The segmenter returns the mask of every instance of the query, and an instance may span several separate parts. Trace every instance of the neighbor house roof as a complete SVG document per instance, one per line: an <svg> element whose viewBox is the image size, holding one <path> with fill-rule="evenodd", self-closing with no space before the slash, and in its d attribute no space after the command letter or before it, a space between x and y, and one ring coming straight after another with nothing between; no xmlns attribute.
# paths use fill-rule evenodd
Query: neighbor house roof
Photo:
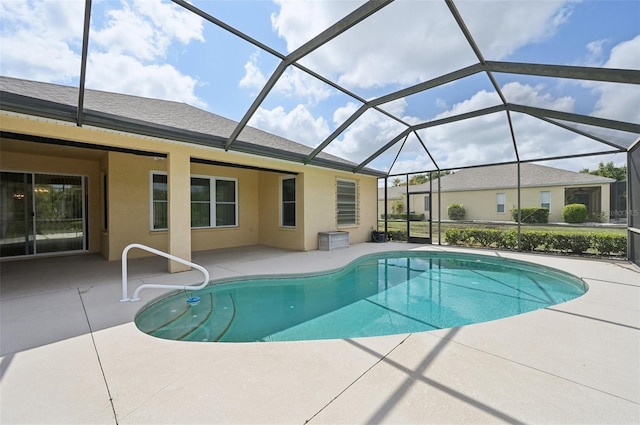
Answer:
<svg viewBox="0 0 640 425"><path fill-rule="evenodd" d="M440 178L440 187L442 192L499 189L517 188L517 164L506 164L464 169ZM521 188L532 187L565 186L578 186L604 184L613 183L615 179L565 170L529 163L520 163L520 184ZM396 199L406 192L406 186L388 187L388 199ZM429 182L423 184L408 187L410 192L429 191ZM433 192L438 192L437 180L433 180ZM384 187L377 193L380 199L384 198Z"/></svg>
<svg viewBox="0 0 640 425"><path fill-rule="evenodd" d="M219 148L224 148L225 143L237 126L237 122L183 103L94 90L86 90L84 98L84 124L209 146ZM0 76L0 109L56 119L75 121L77 112L78 88ZM239 151L298 162L302 162L313 149L309 147L246 125L232 149ZM356 164L341 158L322 152L310 164L351 171ZM362 174L383 175L378 171L365 169Z"/></svg>

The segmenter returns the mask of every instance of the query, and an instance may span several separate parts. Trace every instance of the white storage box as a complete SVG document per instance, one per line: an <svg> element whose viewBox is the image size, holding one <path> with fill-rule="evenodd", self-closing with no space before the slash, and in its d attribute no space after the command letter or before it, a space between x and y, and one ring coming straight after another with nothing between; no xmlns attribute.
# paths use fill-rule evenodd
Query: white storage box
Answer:
<svg viewBox="0 0 640 425"><path fill-rule="evenodd" d="M349 232L343 231L334 231L330 232L322 232L318 234L318 250L326 250L330 251L336 249L345 248L349 248Z"/></svg>

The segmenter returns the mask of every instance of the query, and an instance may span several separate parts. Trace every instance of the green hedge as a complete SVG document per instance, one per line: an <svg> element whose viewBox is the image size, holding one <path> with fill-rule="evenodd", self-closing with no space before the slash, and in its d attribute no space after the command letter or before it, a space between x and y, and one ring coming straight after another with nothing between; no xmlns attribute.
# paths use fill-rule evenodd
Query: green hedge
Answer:
<svg viewBox="0 0 640 425"><path fill-rule="evenodd" d="M532 208L521 208L521 223L548 223L549 210L545 208L539 208L536 207ZM517 222L518 220L518 209L514 208L511 212L512 212L512 219Z"/></svg>
<svg viewBox="0 0 640 425"><path fill-rule="evenodd" d="M447 209L448 218L452 220L463 220L465 217L466 212L462 204L455 203L448 206Z"/></svg>
<svg viewBox="0 0 640 425"><path fill-rule="evenodd" d="M406 241L408 240L408 236L407 231L399 230L393 230L395 231L390 231L388 232L389 238L389 240L394 241Z"/></svg>
<svg viewBox="0 0 640 425"><path fill-rule="evenodd" d="M563 220L567 223L571 223L575 224L584 223L588 216L588 212L587 207L583 204L569 204L563 207L562 214Z"/></svg>
<svg viewBox="0 0 640 425"><path fill-rule="evenodd" d="M387 219L396 220L406 220L408 214L404 213L390 213L392 214L387 214ZM409 220L412 221L424 221L425 219L425 214L421 214L411 213L409 216ZM383 220L385 219L385 215L381 213L381 219Z"/></svg>
<svg viewBox="0 0 640 425"><path fill-rule="evenodd" d="M626 256L627 246L626 236L612 233L549 232L530 230L525 230L520 233L522 251L533 251L580 254L588 253L604 256ZM445 230L445 241L451 245L485 247L513 250L517 249L517 230L502 231L494 229L468 228L462 229L453 228Z"/></svg>

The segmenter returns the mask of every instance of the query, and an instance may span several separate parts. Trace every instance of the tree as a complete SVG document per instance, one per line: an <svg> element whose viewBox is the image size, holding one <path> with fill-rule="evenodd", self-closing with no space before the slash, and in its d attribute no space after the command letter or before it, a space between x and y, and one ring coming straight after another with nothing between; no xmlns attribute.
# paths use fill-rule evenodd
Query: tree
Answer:
<svg viewBox="0 0 640 425"><path fill-rule="evenodd" d="M392 183L395 188L396 187L401 185L402 184L402 180L399 178L397 177L392 180Z"/></svg>
<svg viewBox="0 0 640 425"><path fill-rule="evenodd" d="M600 161L598 169L592 171L587 168L581 169L580 173L590 174L605 177L612 178L618 181L626 180L627 168L626 166L616 167L613 162L604 163Z"/></svg>
<svg viewBox="0 0 640 425"><path fill-rule="evenodd" d="M436 179L440 176L442 176L450 174L450 171L442 171L438 172L432 172L430 173L413 175L409 180L409 185L417 185L425 183L432 179Z"/></svg>

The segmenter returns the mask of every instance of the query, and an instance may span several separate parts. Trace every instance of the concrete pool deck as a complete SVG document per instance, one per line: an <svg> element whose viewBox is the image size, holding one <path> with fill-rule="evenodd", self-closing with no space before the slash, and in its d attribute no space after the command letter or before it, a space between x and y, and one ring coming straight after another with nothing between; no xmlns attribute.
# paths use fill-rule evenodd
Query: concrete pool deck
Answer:
<svg viewBox="0 0 640 425"><path fill-rule="evenodd" d="M264 247L257 247L193 253L193 261L206 267L214 279L251 274L317 271L339 267L362 255L378 251L416 249L470 252L520 259L564 270L583 278L591 288L584 296L566 303L501 320L431 332L356 339L267 343L200 343L160 340L139 332L132 321L138 309L164 291L144 289L140 303L121 303L121 263L105 261L96 254L0 262L1 361L0 366L0 424L369 424L496 423L607 424L640 423L640 268L626 262L394 243L366 243L335 251L294 252ZM141 282L194 284L202 277L198 270L168 275L164 258L155 257L129 260L129 295Z"/></svg>

